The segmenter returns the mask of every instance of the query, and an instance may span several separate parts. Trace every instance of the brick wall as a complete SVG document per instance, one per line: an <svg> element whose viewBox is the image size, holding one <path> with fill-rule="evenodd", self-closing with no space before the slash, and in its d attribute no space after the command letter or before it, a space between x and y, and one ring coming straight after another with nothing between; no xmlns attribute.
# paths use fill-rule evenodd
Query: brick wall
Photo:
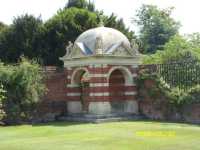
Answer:
<svg viewBox="0 0 200 150"><path fill-rule="evenodd" d="M186 104L182 107L181 107L179 111L173 108L172 107L169 103L169 99L160 93L154 94L158 96L154 97L153 97L149 94L148 90L153 86L155 86L155 82L154 82L151 80L145 80L148 81L148 84L144 84L144 87L140 89L139 90L138 101L139 99L139 108L140 114L145 115L147 118L152 119L159 120L174 121L178 121L192 123L196 123L200 124L200 104L196 103L197 104Z"/></svg>
<svg viewBox="0 0 200 150"><path fill-rule="evenodd" d="M91 66L79 67L74 67L70 68L68 75L68 81L67 85L69 85L67 88L68 97L66 98L68 99L76 101L80 101L80 92L78 88L73 86L70 86L72 79L76 73L81 73L78 71L84 71L89 73L90 75L90 85L89 92L90 94L89 101L103 101L124 100L135 100L135 93L137 92L136 87L134 84L129 84L125 85L125 80L124 75L118 68L122 67L126 69L130 72L131 76L132 79L135 80L135 76L137 76L137 71L138 71L137 67L131 66L132 65L127 66L109 65L89 65ZM110 72L113 68L117 68L111 72L110 78L109 82L108 76ZM109 85L114 85L112 86Z"/></svg>
<svg viewBox="0 0 200 150"><path fill-rule="evenodd" d="M47 89L48 90L46 95L44 96L44 100L47 101L65 101L66 99L66 84L67 74L65 70L59 70L58 68L54 67L45 67L45 71L46 79L45 81Z"/></svg>

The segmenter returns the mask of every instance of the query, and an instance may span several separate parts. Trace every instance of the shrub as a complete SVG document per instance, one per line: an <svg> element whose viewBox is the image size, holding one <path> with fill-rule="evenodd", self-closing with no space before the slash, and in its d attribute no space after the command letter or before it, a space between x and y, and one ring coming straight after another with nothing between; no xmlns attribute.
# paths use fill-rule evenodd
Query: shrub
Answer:
<svg viewBox="0 0 200 150"><path fill-rule="evenodd" d="M38 102L45 91L45 86L43 82L44 75L43 74L41 70L41 67L35 62L37 61L28 61L28 60L24 58L23 57L18 65L6 65L1 63L0 66L0 81L4 86L6 91L6 98L3 102L3 107L6 114L5 120L9 123L17 123L24 120L26 121L32 119L34 112Z"/></svg>
<svg viewBox="0 0 200 150"><path fill-rule="evenodd" d="M148 89L148 94L153 98L157 98L155 97L159 94L166 95L170 90L170 86L155 72L151 72L150 69L146 68L147 69L141 69L139 72L137 80L137 84L139 89L147 88L145 86L145 82L150 80L154 82L150 89Z"/></svg>
<svg viewBox="0 0 200 150"><path fill-rule="evenodd" d="M3 109L3 100L5 99L5 95L6 91L4 89L2 84L0 84L0 121L5 117L5 113Z"/></svg>
<svg viewBox="0 0 200 150"><path fill-rule="evenodd" d="M146 90L151 98L155 100L159 100L159 96L161 95L166 97L167 103L178 110L180 110L180 109L183 105L196 103L200 103L200 85L195 85L186 91L179 89L178 87L172 88L163 80L161 76L160 76L156 73L151 73L148 68L146 69L141 69L140 73L139 71L139 76L137 80L138 86L141 90L143 90L145 83L145 81L149 80L153 80L154 82L154 84L150 89Z"/></svg>

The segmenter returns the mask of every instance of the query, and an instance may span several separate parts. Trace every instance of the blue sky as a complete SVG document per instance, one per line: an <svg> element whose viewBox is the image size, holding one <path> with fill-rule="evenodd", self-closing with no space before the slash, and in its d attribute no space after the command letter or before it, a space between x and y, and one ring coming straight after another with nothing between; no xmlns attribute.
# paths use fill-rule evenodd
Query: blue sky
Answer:
<svg viewBox="0 0 200 150"><path fill-rule="evenodd" d="M119 16L119 17L123 18L127 26L128 26L133 30L137 31L137 27L131 23L131 18L133 18L137 9L143 4L152 4L156 5L161 8L166 8L174 5L175 9L172 15L174 19L181 22L182 26L180 31L183 35L185 33L200 32L200 21L199 17L200 13L200 1L196 0L93 0L96 4L97 9L102 10L107 14L111 14L113 12ZM0 21L9 24L11 23L14 17L25 13L32 14L36 16L41 15L43 20L46 20L56 13L58 9L63 7L68 0L1 0L0 11Z"/></svg>

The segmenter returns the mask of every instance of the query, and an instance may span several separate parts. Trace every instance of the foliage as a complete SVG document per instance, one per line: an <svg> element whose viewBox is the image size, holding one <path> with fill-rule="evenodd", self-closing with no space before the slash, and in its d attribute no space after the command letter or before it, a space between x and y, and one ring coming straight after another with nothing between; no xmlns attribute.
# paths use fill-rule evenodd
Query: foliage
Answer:
<svg viewBox="0 0 200 150"><path fill-rule="evenodd" d="M0 84L0 103L5 99L5 95L6 91L5 91L3 86L4 85Z"/></svg>
<svg viewBox="0 0 200 150"><path fill-rule="evenodd" d="M155 98L161 95L166 95L170 90L170 86L155 72L151 72L149 68L143 68L145 69L140 69L137 80L137 84L139 89L143 90L145 87L146 89L145 85L145 81L153 81L153 84L152 82L151 88L148 89L148 95L149 93L150 97Z"/></svg>
<svg viewBox="0 0 200 150"><path fill-rule="evenodd" d="M200 103L200 98L199 100L200 94L200 85L195 85L197 86L193 86L190 90L186 91L181 90L177 88L175 88L171 89L171 91L168 95L171 104L172 104L178 108L182 106L187 104Z"/></svg>
<svg viewBox="0 0 200 150"><path fill-rule="evenodd" d="M179 88L185 90L199 83L199 70L200 66L199 62L200 58L200 53L198 43L198 38L192 36L194 38L186 39L186 38L179 35L177 35L172 38L171 38L169 42L165 44L164 49L164 51L157 51L155 54L151 55L147 55L143 57L143 63L146 64L157 64L159 71L160 74L171 87Z"/></svg>
<svg viewBox="0 0 200 150"><path fill-rule="evenodd" d="M5 117L5 113L3 109L3 103L2 103L5 98L7 98L5 96L6 90L5 92L4 88L2 84L0 84L0 121Z"/></svg>
<svg viewBox="0 0 200 150"><path fill-rule="evenodd" d="M193 51L194 55L196 55L199 59L200 57L200 33L194 33L192 34L186 35L187 40L190 45L190 49Z"/></svg>
<svg viewBox="0 0 200 150"><path fill-rule="evenodd" d="M83 32L91 28L97 27L100 21L100 15L102 14L104 19L102 20L105 22L105 26L116 28L122 32L130 39L134 38L134 33L129 30L125 25L122 19L118 19L113 13L111 16L107 16L100 12L96 10L94 4L85 0L71 0L65 8L61 9L51 18L44 23L43 22L40 17L35 17L31 15L26 14L15 18L11 25L7 26L0 22L0 60L6 63L16 63L22 54L29 59L35 59L37 58L40 63L46 65L54 65L61 66L62 62L58 59L66 53L65 48L69 41L74 42L77 37Z"/></svg>
<svg viewBox="0 0 200 150"><path fill-rule="evenodd" d="M58 11L57 14L50 19L45 23L46 32L45 35L45 50L46 52L44 56L43 55L45 62L43 63L50 65L55 65L53 64L61 65L61 61L60 63L59 58L65 54L65 48L68 43L68 41L70 41L74 42L77 37L83 32L89 29L97 26L96 18L97 18L96 14L87 10L83 9L74 8L71 8L67 9L63 9Z"/></svg>
<svg viewBox="0 0 200 150"><path fill-rule="evenodd" d="M0 35L1 33L7 26L8 25L3 24L5 23L0 22Z"/></svg>
<svg viewBox="0 0 200 150"><path fill-rule="evenodd" d="M66 8L76 7L77 8L86 9L93 12L95 11L95 7L94 3L93 3L89 1L89 2L85 0L69 0L65 7Z"/></svg>
<svg viewBox="0 0 200 150"><path fill-rule="evenodd" d="M126 35L126 36L129 40L136 39L135 33L128 28L126 26L122 18L118 19L116 15L113 13L109 16L103 15L103 18L104 24L107 28L108 27L114 28L120 31L125 35Z"/></svg>
<svg viewBox="0 0 200 150"><path fill-rule="evenodd" d="M140 33L139 37L143 44L143 49L144 53L155 53L157 49L158 50L163 50L163 46L164 46L166 42L168 42L171 37L178 33L179 25L179 23L174 20L171 16L171 15L173 8L161 9L160 10L157 6L151 5L142 5L142 7L138 10L135 21L136 23L140 28Z"/></svg>
<svg viewBox="0 0 200 150"><path fill-rule="evenodd" d="M45 23L46 33L44 38L45 40L45 49L46 53L43 55L44 63L45 64L52 65L56 64L57 65L61 65L61 61L59 61L59 57L63 56L65 53L65 48L68 43L68 41L70 41L74 42L79 35L83 32L91 28L97 27L99 23L99 12L91 12L85 9L71 8L66 9L66 8L57 12L57 14L50 19ZM105 22L105 26L114 28L118 29L130 38L130 39L134 38L134 33L130 31L129 30L129 29L124 26L123 20L117 20L117 18L114 14L107 18L104 14L103 17L103 21Z"/></svg>
<svg viewBox="0 0 200 150"><path fill-rule="evenodd" d="M200 103L200 98L199 100L200 94L200 85L195 85L189 89L190 90L185 91L177 87L171 88L169 84L165 82L161 76L157 73L153 72L153 73L147 68L145 69L141 69L139 73L139 78L138 76L137 83L138 85L140 90L143 90L148 87L145 87L145 81L149 80L153 81L153 85L147 90L149 96L153 98L155 100L159 100L159 99L161 95L166 97L168 103L173 107L177 109L181 108L183 105L196 103Z"/></svg>
<svg viewBox="0 0 200 150"><path fill-rule="evenodd" d="M137 37L134 34L134 32L130 31L130 29L126 27L126 26L122 18L118 19L116 15L113 13L109 16L105 15L103 11L101 11L95 10L95 4L89 0L89 2L85 0L69 0L65 8L69 8L74 7L88 10L95 13L97 16L97 17L96 21L98 25L101 20L102 19L104 23L104 26L113 28L117 29L123 33L127 36L129 40L135 39Z"/></svg>
<svg viewBox="0 0 200 150"><path fill-rule="evenodd" d="M28 58L41 58L42 44L42 35L41 35L43 30L42 21L40 18L35 18L34 16L25 14L14 19L13 23L8 27L4 30L2 32L0 35L0 59L4 62L8 62L10 63L17 62L21 55L25 55Z"/></svg>
<svg viewBox="0 0 200 150"><path fill-rule="evenodd" d="M174 35L164 46L164 47L163 51L158 51L154 54L148 55L144 55L143 60L143 64L160 64L168 62L175 59L176 60L181 59L184 55L185 57L185 53L189 52L196 57L197 56L194 52L190 45L190 44L187 40L187 39L179 35Z"/></svg>
<svg viewBox="0 0 200 150"><path fill-rule="evenodd" d="M34 61L29 61L24 58L22 58L20 63L18 64L20 65L6 65L1 63L0 66L0 81L4 86L4 87L6 91L5 95L7 97L2 101L4 110L6 114L6 116L4 119L8 122L17 122L24 119L27 120L31 119L34 113L34 111L38 102L45 91L45 87L43 83L43 74L42 74L40 66Z"/></svg>

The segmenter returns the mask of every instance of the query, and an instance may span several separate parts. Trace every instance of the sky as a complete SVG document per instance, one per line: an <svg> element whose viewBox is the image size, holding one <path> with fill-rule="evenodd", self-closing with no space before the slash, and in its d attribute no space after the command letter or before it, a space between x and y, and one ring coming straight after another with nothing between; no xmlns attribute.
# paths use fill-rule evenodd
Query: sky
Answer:
<svg viewBox="0 0 200 150"><path fill-rule="evenodd" d="M131 23L132 18L136 15L136 10L140 8L142 4L151 4L156 5L160 8L165 8L173 6L176 7L172 14L172 16L175 20L180 21L182 25L180 29L180 34L187 34L195 32L200 32L200 17L199 19L200 11L200 0L93 0L95 3L97 9L102 10L108 15L112 13L112 12L119 16L119 18L123 18L127 26L132 30L137 32L138 30L135 24ZM63 8L68 0L1 0L0 9L0 21L1 21L7 24L11 24L14 17L27 13L32 14L37 17L41 15L41 16L44 21L47 20L55 14L59 8Z"/></svg>

